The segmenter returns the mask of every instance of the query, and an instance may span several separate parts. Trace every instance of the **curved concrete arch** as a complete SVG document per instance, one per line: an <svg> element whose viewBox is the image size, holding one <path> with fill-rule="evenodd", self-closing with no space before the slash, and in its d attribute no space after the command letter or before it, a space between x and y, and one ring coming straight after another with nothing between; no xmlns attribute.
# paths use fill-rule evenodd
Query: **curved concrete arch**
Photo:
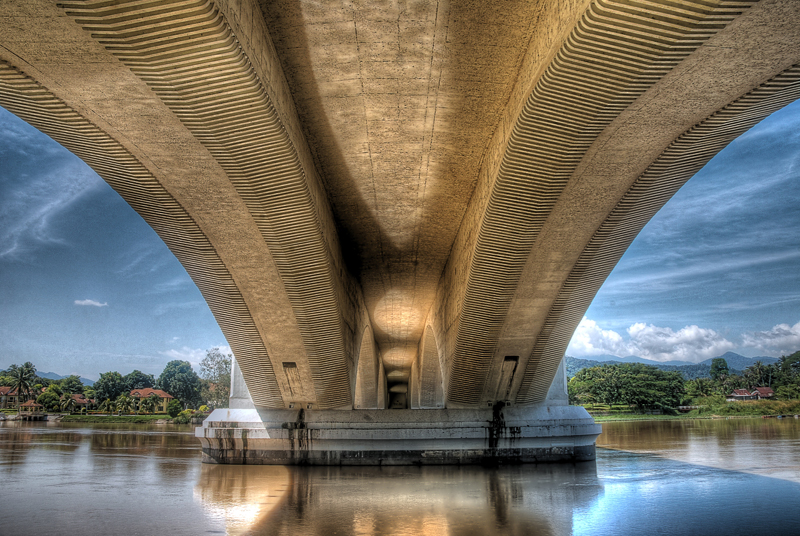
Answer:
<svg viewBox="0 0 800 536"><path fill-rule="evenodd" d="M307 148L287 105L279 114L273 104L275 100L292 101L277 63L262 53L254 63L243 52L260 37L257 31L244 32L250 41L237 40L227 18L213 2L200 1L155 3L131 1L110 6L104 2L68 2L60 7L42 1L35 18L22 11L19 35L5 31L0 58L31 74L78 114L120 143L149 168L157 180L200 225L242 296L238 311L255 319L251 337L260 338L265 351L258 361L245 358L259 344L237 345L238 332L249 330L245 324L224 321L238 307L227 307L203 288L227 286L225 281L197 281L235 352L248 386L271 381L280 387L280 397L253 397L257 406L279 408L296 401L322 408L352 407L349 375L353 374L353 356L346 351L347 321L355 316L342 288L350 277L344 267L333 219ZM158 210L145 191L137 191L138 205L124 192L120 193L150 222L146 212ZM63 58L50 54L49 34L60 35ZM170 248L203 249L203 243L167 241ZM108 171L89 161L105 179ZM163 15L169 7L178 8L169 18ZM70 149L69 139L54 137Z"/></svg>
<svg viewBox="0 0 800 536"><path fill-rule="evenodd" d="M637 234L679 188L729 143L775 111L800 98L800 64L787 70L714 114L679 137L663 152L633 184L598 230L594 234L564 283L545 321L529 359L516 399L519 404L542 402L572 335L593 298Z"/></svg>
<svg viewBox="0 0 800 536"><path fill-rule="evenodd" d="M367 326L363 331L358 357L354 398L354 409L382 409L386 406L381 399L379 388L382 382L380 360L377 352L371 327Z"/></svg>
<svg viewBox="0 0 800 536"><path fill-rule="evenodd" d="M691 12L646 2L593 1L537 82L508 134L497 142L504 149L494 165L487 161L485 174L493 179L476 192L461 232L466 237L455 244L463 250L452 254L443 286L451 287L458 271L466 281L459 296L447 296L461 316L451 324L453 354L448 357L448 407L479 407L494 400L505 359L518 359L529 386L534 373L527 367L534 345L545 344L544 319L555 312L556 297L579 256L569 251L576 246L582 250L633 182L681 133L800 59L800 51L786 39L797 32L784 19L798 20L797 6L787 2L756 5L722 1L715 7L695 4ZM541 367L535 396L527 389L520 402L543 400L562 355L552 350L547 367ZM620 141L620 124L635 118L642 126L622 152L614 143ZM781 26L780 37L747 38L758 28ZM522 373L514 375L509 393L513 399L522 382ZM766 63L761 48L764 40L774 54ZM560 335L565 347L572 330L566 329ZM568 216L559 212L561 205L574 208ZM596 163L589 172L587 162Z"/></svg>
<svg viewBox="0 0 800 536"><path fill-rule="evenodd" d="M49 136L79 157L103 177L142 217L159 235L179 260L200 289L243 367L259 370L261 375L252 377L247 385L254 403L263 407L283 407L281 391L275 377L266 348L258 332L256 321L249 312L239 287L217 251L197 223L147 168L122 145L67 105L29 76L4 61L0 61L0 105Z"/></svg>
<svg viewBox="0 0 800 536"><path fill-rule="evenodd" d="M419 348L419 356L414 369L416 373L411 375L414 381L410 383L409 388L413 387L412 398L416 407L422 409L440 409L445 407L440 355L437 345L435 334L432 328L428 325L425 330Z"/></svg>

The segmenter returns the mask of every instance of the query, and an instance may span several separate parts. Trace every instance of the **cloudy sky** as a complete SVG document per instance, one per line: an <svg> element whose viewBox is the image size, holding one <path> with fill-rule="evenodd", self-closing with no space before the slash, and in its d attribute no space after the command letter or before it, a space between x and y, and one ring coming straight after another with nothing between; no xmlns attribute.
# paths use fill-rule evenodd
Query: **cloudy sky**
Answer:
<svg viewBox="0 0 800 536"><path fill-rule="evenodd" d="M578 357L605 354L622 356L633 355L661 361L674 360L700 361L731 351L747 356L778 356L800 350L800 135L800 101L777 112L729 145L675 195L641 232L598 293L571 342L566 354Z"/></svg>
<svg viewBox="0 0 800 536"><path fill-rule="evenodd" d="M97 378L100 372L116 370L124 374L136 369L158 375L169 359L186 359L197 365L209 347L228 346L211 313L190 278L158 237L124 201L77 158L9 113L0 111L0 368L30 360L41 370ZM776 356L800 349L800 170L800 104L782 110L730 145L676 195L642 232L598 294L567 350L571 356L636 355L652 359L700 361L731 350L748 356L765 355Z"/></svg>

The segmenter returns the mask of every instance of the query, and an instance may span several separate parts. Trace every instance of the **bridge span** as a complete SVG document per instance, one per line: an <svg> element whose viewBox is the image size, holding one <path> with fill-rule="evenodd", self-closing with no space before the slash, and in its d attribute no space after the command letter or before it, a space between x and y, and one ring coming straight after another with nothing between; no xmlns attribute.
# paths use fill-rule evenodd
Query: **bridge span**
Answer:
<svg viewBox="0 0 800 536"><path fill-rule="evenodd" d="M207 461L225 463L457 463L592 458L599 428L582 408L568 407L562 359L567 343L598 289L637 233L682 184L734 138L800 95L800 2L793 0L511 0L467 3L444 0L5 0L0 7L0 105L60 142L98 172L161 236L201 290L237 358L230 410L217 410L199 432Z"/></svg>

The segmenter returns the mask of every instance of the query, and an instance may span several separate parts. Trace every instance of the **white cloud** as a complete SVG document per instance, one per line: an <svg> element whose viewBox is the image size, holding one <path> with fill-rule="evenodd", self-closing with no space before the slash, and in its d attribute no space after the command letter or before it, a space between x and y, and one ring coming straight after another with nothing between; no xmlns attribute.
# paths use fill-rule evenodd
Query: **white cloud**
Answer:
<svg viewBox="0 0 800 536"><path fill-rule="evenodd" d="M773 354L779 354L788 355L800 349L800 321L792 326L784 323L776 325L769 330L749 333L743 335L743 342L745 346Z"/></svg>
<svg viewBox="0 0 800 536"><path fill-rule="evenodd" d="M97 301L89 299L84 299L86 300L75 300L74 303L75 305L86 306L104 307L109 305L106 303L101 303Z"/></svg>
<svg viewBox="0 0 800 536"><path fill-rule="evenodd" d="M604 330L594 321L584 317L577 329L567 349L567 353L576 357L608 354L620 356L636 355L640 357L657 361L677 360L699 362L734 349L736 345L711 329L701 328L695 325L687 326L677 331L667 327L660 327L643 323L635 323L627 329L627 339L613 330Z"/></svg>
<svg viewBox="0 0 800 536"><path fill-rule="evenodd" d="M44 244L68 245L66 241L59 236L60 230L50 222L53 218L63 213L88 192L102 185L102 180L91 172L81 161L64 163L58 170L35 177L28 177L24 183L12 183L4 193L4 204L0 216L0 258L13 259L23 257Z"/></svg>
<svg viewBox="0 0 800 536"><path fill-rule="evenodd" d="M173 349L163 352L158 352L163 356L167 357L171 360L180 360L190 362L199 372L200 363L206 356L207 350L196 348L198 349L191 348L187 346L184 346L179 349ZM226 354L232 354L231 348L227 345L216 345L211 348L219 348L221 353ZM178 340L178 337L173 338Z"/></svg>

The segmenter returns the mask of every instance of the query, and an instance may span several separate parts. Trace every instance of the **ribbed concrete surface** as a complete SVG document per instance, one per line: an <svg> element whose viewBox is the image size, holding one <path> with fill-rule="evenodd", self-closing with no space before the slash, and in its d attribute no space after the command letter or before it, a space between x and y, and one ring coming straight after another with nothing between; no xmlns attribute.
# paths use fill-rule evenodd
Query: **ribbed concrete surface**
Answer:
<svg viewBox="0 0 800 536"><path fill-rule="evenodd" d="M506 0L502 2L281 0L157 0L85 1L9 0L0 4L0 103L41 129L91 164L156 229L197 282L234 349L255 405L262 407L348 408L386 405L386 387L407 391L413 406L485 408L500 398L531 405L545 397L572 331L600 285L637 232L679 186L736 135L798 95L796 64L800 64L800 3L793 0L567 0Z"/></svg>

